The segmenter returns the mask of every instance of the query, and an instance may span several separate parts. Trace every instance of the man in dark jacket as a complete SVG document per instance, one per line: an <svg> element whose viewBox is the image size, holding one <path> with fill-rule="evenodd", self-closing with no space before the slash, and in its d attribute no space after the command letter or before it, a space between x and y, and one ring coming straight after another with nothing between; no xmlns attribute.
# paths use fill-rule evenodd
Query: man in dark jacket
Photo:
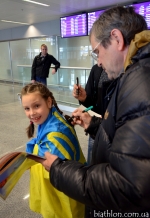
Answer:
<svg viewBox="0 0 150 218"><path fill-rule="evenodd" d="M102 117L103 118L106 107L108 104L111 97L109 91L109 87L112 81L108 79L107 73L104 71L102 67L99 67L96 63L92 68L89 75L85 88L86 89L82 88L80 84L77 86L78 85L74 84L73 92L73 96L80 101L79 102L79 103L86 107L88 107L93 106L92 112L93 111L101 115ZM92 159L92 152L94 141L94 139L93 138L89 136L88 145L87 163L90 164Z"/></svg>
<svg viewBox="0 0 150 218"><path fill-rule="evenodd" d="M33 82L37 81L42 83L46 85L47 85L47 78L49 75L49 70L51 66L51 64L55 65L55 67L56 68L52 69L52 74L54 74L56 73L58 68L60 67L60 63L51 55L47 53L48 50L46 45L44 44L42 44L41 47L41 51L39 55L35 56L34 60L33 61L31 75L31 81Z"/></svg>
<svg viewBox="0 0 150 218"><path fill-rule="evenodd" d="M80 101L79 102L79 103L86 107L94 106L93 107L92 111L93 111L101 115L102 119L103 118L106 107L108 104L110 100L111 96L111 91L109 94L109 88L112 81L108 79L108 76L106 72L104 71L102 67L99 67L96 63L92 68L89 75L85 88L85 89L80 86L82 85L77 86L75 83L73 90L73 96ZM87 164L91 164L92 158L92 152L94 143L94 139L89 135L88 144L87 160ZM85 213L86 217L89 212L90 209L87 205L85 208Z"/></svg>
<svg viewBox="0 0 150 218"><path fill-rule="evenodd" d="M78 99L80 104L84 105L86 107L93 106L93 111L99 114L104 115L104 110L103 105L104 107L103 101L104 97L108 94L107 92L107 88L108 88L111 82L108 78L107 74L103 69L102 67L99 67L96 63L92 68L89 75L85 88L85 89L80 86L82 85L79 85L79 87L75 84L73 90L73 96L77 99ZM79 89L79 94L78 96L77 91Z"/></svg>
<svg viewBox="0 0 150 218"><path fill-rule="evenodd" d="M50 180L54 187L71 197L91 207L91 212L88 217L104 217L104 215L108 217L130 217L135 215L139 217L149 217L150 207L150 187L149 183L150 179L150 32L147 28L147 24L142 16L136 13L132 7L126 8L119 6L106 10L95 22L90 33L90 39L93 50L92 55L105 70L110 79L115 79L116 83L116 87L110 101L103 120L99 126L93 125L97 122L95 117L90 117L88 113L83 113L77 110L72 114L81 118L73 120L79 124L86 130L93 134L96 133L96 136L93 149L93 165L85 166L76 162L61 159L48 153L45 154L46 160L41 162L50 173ZM94 127L90 129L91 125Z"/></svg>

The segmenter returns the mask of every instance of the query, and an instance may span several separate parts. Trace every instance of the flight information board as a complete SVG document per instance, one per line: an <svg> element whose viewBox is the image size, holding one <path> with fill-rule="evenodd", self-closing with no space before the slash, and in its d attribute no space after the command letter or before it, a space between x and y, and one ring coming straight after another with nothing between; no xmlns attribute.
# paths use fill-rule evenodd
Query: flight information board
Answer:
<svg viewBox="0 0 150 218"><path fill-rule="evenodd" d="M87 14L85 13L81 13L83 14L72 15L74 16L68 16L60 18L61 37L65 38L66 37L84 36L88 35L87 34Z"/></svg>
<svg viewBox="0 0 150 218"><path fill-rule="evenodd" d="M99 10L101 11L89 12L88 15L88 32L89 34L91 27L92 29L92 26L95 21L104 11L105 10Z"/></svg>
<svg viewBox="0 0 150 218"><path fill-rule="evenodd" d="M150 2L144 2L142 3L135 4L131 5L135 8L136 13L137 13L141 15L145 18L145 20L147 23L148 29L150 29Z"/></svg>

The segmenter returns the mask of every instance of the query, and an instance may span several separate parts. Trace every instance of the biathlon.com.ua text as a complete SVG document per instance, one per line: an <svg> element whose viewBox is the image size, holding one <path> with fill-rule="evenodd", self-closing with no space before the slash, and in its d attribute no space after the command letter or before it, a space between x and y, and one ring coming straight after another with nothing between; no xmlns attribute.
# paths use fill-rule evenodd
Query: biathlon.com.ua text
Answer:
<svg viewBox="0 0 150 218"><path fill-rule="evenodd" d="M94 210L94 218L97 217L104 217L108 218L109 217L113 218L114 217L119 218L123 217L121 218L129 218L127 217L134 218L139 218L146 217L150 217L149 215L150 215L148 212L145 212L141 213L143 212L139 213L137 212L125 213L117 212L113 212L113 210L109 211L108 210L104 211L103 212Z"/></svg>

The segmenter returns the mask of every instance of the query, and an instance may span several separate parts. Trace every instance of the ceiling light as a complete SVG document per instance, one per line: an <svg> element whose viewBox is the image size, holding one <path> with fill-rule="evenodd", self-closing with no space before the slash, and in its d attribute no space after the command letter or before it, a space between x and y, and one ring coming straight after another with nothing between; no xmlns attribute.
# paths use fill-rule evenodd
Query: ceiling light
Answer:
<svg viewBox="0 0 150 218"><path fill-rule="evenodd" d="M43 3L42 3L30 0L22 0L30 3L32 3L44 6L51 6Z"/></svg>
<svg viewBox="0 0 150 218"><path fill-rule="evenodd" d="M25 23L12 21L5 20L1 20L2 22L6 22L13 23L26 25L31 25L29 23Z"/></svg>

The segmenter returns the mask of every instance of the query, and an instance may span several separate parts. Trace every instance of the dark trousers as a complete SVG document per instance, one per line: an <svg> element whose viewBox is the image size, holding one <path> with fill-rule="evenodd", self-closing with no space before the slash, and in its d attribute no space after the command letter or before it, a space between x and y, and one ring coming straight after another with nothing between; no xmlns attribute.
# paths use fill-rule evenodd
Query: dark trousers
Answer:
<svg viewBox="0 0 150 218"><path fill-rule="evenodd" d="M42 83L47 86L47 78L40 77L36 77L36 81Z"/></svg>

